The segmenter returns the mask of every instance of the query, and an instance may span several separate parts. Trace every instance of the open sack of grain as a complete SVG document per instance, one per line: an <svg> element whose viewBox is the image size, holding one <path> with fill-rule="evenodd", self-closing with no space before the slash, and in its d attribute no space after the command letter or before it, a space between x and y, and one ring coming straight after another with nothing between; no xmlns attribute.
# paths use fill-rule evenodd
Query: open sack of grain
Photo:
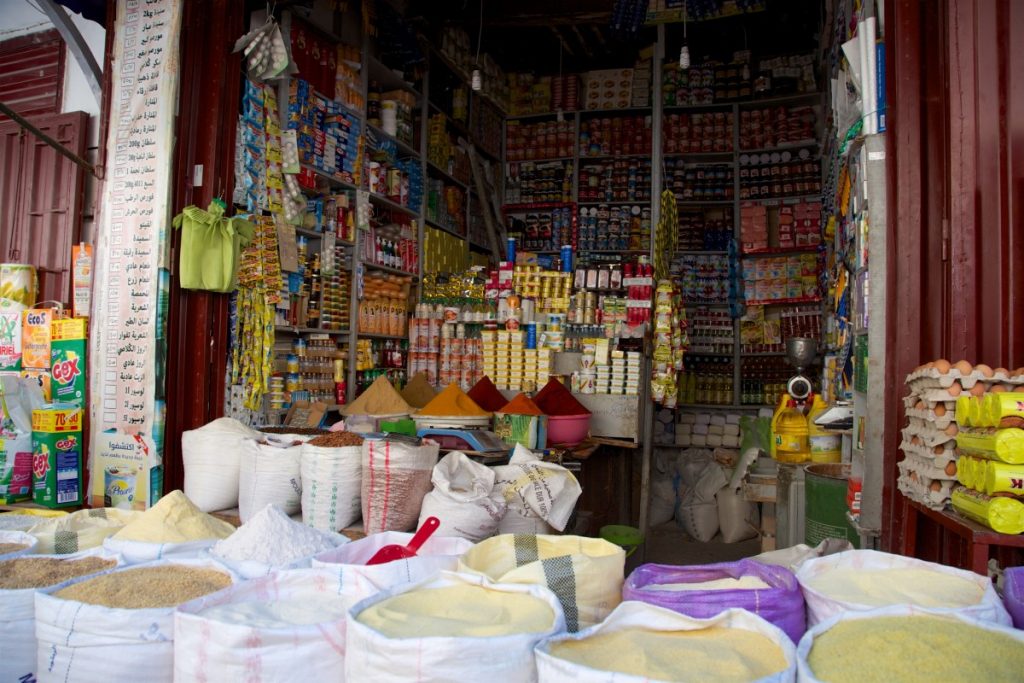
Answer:
<svg viewBox="0 0 1024 683"><path fill-rule="evenodd" d="M35 596L36 629L38 660L37 675L39 682L75 681L85 683L120 680L153 683L169 683L173 680L174 630L174 610L179 605L226 588L239 580L228 568L211 560L182 559L131 566L78 582L49 594L37 592Z"/></svg>
<svg viewBox="0 0 1024 683"><path fill-rule="evenodd" d="M26 555L0 562L0 681L31 680L36 670L37 646L35 626L35 592L51 593L86 577L113 570L122 562L120 557L106 552L101 547L59 557L41 555Z"/></svg>
<svg viewBox="0 0 1024 683"><path fill-rule="evenodd" d="M631 601L621 604L601 623L580 632L556 635L539 644L535 650L540 683L584 682L601 683L637 683L661 681L702 683L706 681L746 683L751 681L785 683L794 681L796 669L795 646L781 630L755 615L740 609L730 609L712 618L698 619L650 604Z"/></svg>
<svg viewBox="0 0 1024 683"><path fill-rule="evenodd" d="M346 678L351 681L402 682L413 680L448 681L490 680L505 683L528 683L536 680L534 646L542 640L566 629L560 602L551 591L540 585L495 584L483 576L443 572L437 576L419 583L402 585L361 601L350 610L347 622Z"/></svg>

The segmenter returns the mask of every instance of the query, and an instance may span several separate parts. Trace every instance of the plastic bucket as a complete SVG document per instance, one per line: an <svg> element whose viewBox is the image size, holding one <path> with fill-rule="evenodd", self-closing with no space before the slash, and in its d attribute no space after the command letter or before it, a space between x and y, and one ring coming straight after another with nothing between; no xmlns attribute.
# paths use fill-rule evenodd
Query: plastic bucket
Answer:
<svg viewBox="0 0 1024 683"><path fill-rule="evenodd" d="M806 502L805 515L805 543L813 547L827 538L837 538L849 540L855 548L859 548L860 538L850 524L846 516L847 508L846 500L850 468L848 464L815 464L805 467Z"/></svg>
<svg viewBox="0 0 1024 683"><path fill-rule="evenodd" d="M606 525L601 528L599 534L602 539L619 546L626 550L626 557L630 556L644 541L644 537L640 530L634 527L625 525Z"/></svg>

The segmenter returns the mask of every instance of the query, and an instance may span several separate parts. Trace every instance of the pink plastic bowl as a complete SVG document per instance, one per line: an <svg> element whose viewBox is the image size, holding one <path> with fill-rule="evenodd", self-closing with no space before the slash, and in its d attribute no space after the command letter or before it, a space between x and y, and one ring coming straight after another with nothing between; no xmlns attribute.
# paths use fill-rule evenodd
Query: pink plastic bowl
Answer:
<svg viewBox="0 0 1024 683"><path fill-rule="evenodd" d="M589 432L590 414L559 416L549 416L547 430L547 446L575 446L582 442L587 436Z"/></svg>

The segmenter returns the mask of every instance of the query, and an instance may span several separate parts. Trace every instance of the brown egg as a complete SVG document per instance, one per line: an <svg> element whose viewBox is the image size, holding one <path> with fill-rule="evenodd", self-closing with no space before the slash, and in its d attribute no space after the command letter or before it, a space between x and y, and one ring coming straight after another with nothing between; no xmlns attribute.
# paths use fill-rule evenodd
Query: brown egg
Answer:
<svg viewBox="0 0 1024 683"><path fill-rule="evenodd" d="M958 425L955 423L951 423L944 431L944 433L949 436L956 436L959 431Z"/></svg>
<svg viewBox="0 0 1024 683"><path fill-rule="evenodd" d="M946 414L947 410L944 404L938 403L933 410L936 417L942 417Z"/></svg>
<svg viewBox="0 0 1024 683"><path fill-rule="evenodd" d="M968 361L964 360L960 360L952 366L959 371L961 375L969 375L973 370L973 366Z"/></svg>
<svg viewBox="0 0 1024 683"><path fill-rule="evenodd" d="M917 410L926 410L926 405L923 400L919 400L915 405L914 408Z"/></svg>
<svg viewBox="0 0 1024 683"><path fill-rule="evenodd" d="M932 451L934 455L940 456L944 454L945 450L944 444L939 446L937 446L933 447Z"/></svg>
<svg viewBox="0 0 1024 683"><path fill-rule="evenodd" d="M989 388L989 392L994 393L1003 393L1007 391L1006 385L995 384Z"/></svg>
<svg viewBox="0 0 1024 683"><path fill-rule="evenodd" d="M1000 375L1007 376L1011 373L1005 368L1003 367L999 367L994 369L994 375Z"/></svg>
<svg viewBox="0 0 1024 683"><path fill-rule="evenodd" d="M1011 376L1018 376L1022 374L1024 374L1024 366L1023 366L1016 368L1011 374Z"/></svg>
<svg viewBox="0 0 1024 683"><path fill-rule="evenodd" d="M994 375L994 370L989 366L985 364L977 364L974 369L978 372L981 373L983 377L989 378Z"/></svg>
<svg viewBox="0 0 1024 683"><path fill-rule="evenodd" d="M921 441L920 437L916 435L912 437L911 442L912 445L920 445Z"/></svg>
<svg viewBox="0 0 1024 683"><path fill-rule="evenodd" d="M945 473L949 476L955 476L957 471L957 467L956 462L952 461L946 465L945 469Z"/></svg>
<svg viewBox="0 0 1024 683"><path fill-rule="evenodd" d="M951 368L951 365L949 361L944 359L941 359L934 361L933 366L940 374L944 375L948 373Z"/></svg>
<svg viewBox="0 0 1024 683"><path fill-rule="evenodd" d="M970 390L970 394L973 396L981 396L985 394L986 390L985 385L978 381Z"/></svg>
<svg viewBox="0 0 1024 683"><path fill-rule="evenodd" d="M938 492L941 491L941 483L938 481L933 481L930 486L930 490L934 492Z"/></svg>
<svg viewBox="0 0 1024 683"><path fill-rule="evenodd" d="M958 396L962 391L962 387L958 381L954 381L947 390L950 396Z"/></svg>

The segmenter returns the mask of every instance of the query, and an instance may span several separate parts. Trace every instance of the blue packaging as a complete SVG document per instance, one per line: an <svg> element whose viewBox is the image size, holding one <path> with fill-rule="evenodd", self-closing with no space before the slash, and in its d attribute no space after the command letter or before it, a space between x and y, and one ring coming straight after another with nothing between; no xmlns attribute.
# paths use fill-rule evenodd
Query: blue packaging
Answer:
<svg viewBox="0 0 1024 683"><path fill-rule="evenodd" d="M561 256L561 271L569 273L573 272L573 249L571 245L563 245L560 252Z"/></svg>
<svg viewBox="0 0 1024 683"><path fill-rule="evenodd" d="M506 257L506 261L514 264L516 261L516 242L515 238L507 238Z"/></svg>
<svg viewBox="0 0 1024 683"><path fill-rule="evenodd" d="M537 323L528 323L525 325L526 331L526 336L525 349L536 349L537 337Z"/></svg>

